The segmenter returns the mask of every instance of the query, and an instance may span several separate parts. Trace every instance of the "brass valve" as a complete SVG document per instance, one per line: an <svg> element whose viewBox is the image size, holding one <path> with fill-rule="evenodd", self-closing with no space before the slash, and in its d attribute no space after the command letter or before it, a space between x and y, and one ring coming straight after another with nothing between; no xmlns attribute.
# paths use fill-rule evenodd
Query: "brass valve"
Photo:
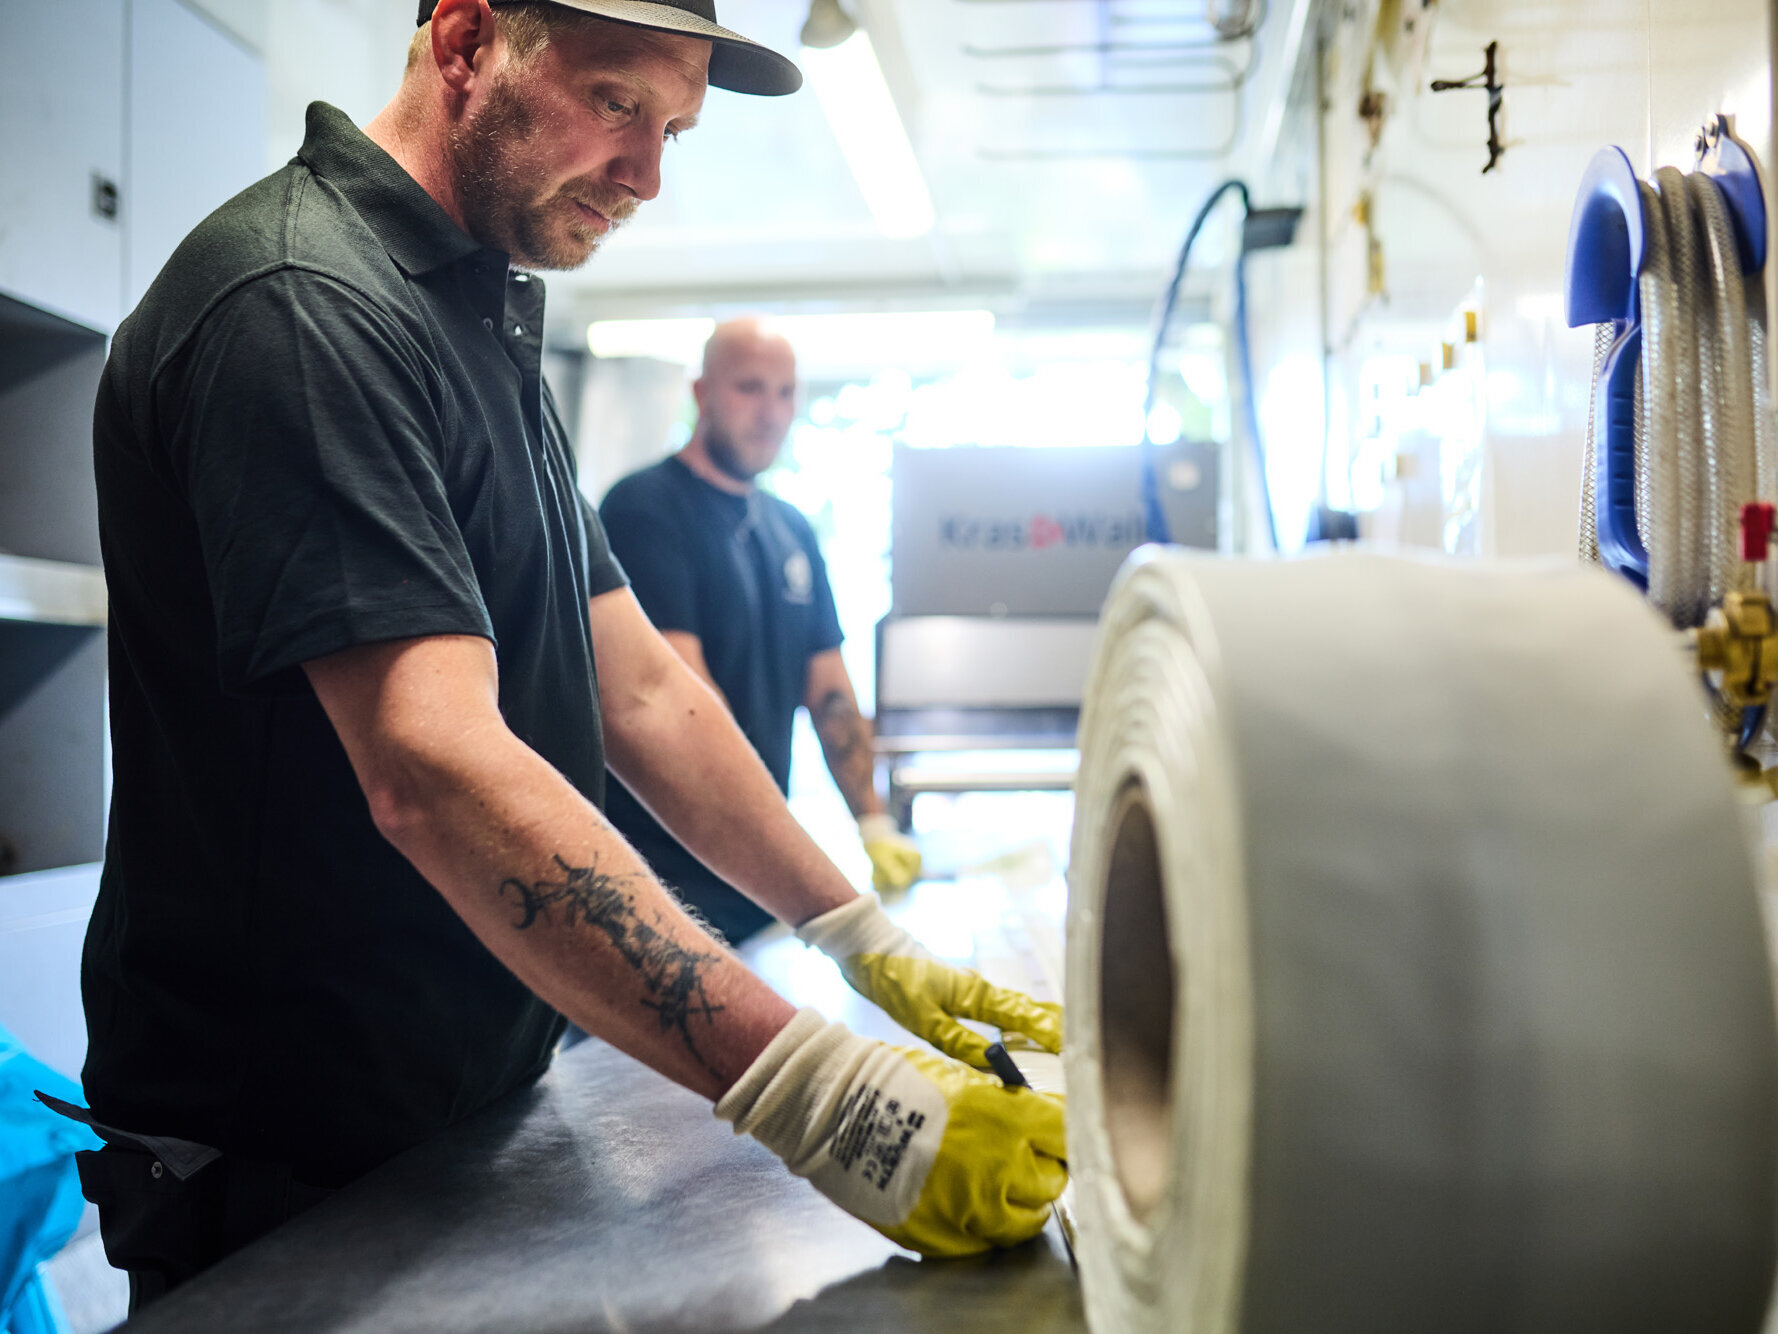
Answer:
<svg viewBox="0 0 1778 1334"><path fill-rule="evenodd" d="M1778 621L1771 599L1763 590L1731 591L1720 606L1711 608L1695 635L1698 665L1701 670L1721 673L1720 693L1727 702L1738 707L1762 707L1769 702L1778 679Z"/></svg>

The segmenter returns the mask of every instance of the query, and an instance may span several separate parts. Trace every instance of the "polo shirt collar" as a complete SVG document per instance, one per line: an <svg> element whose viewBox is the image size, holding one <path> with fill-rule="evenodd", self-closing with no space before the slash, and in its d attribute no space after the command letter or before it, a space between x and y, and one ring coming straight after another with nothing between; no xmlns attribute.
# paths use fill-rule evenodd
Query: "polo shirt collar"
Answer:
<svg viewBox="0 0 1778 1334"><path fill-rule="evenodd" d="M411 276L424 274L480 253L495 261L498 273L505 274L509 256L478 243L458 226L412 176L381 147L365 135L341 110L318 100L307 108L305 140L298 156L310 169L341 191L402 269Z"/></svg>

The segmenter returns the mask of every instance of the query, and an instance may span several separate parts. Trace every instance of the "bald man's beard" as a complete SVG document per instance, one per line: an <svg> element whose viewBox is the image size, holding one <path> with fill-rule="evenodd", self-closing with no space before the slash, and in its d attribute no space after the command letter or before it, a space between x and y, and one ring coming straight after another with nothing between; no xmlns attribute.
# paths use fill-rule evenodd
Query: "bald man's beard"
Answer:
<svg viewBox="0 0 1778 1334"><path fill-rule="evenodd" d="M755 468L736 445L733 438L719 422L707 419L705 425L705 450L712 463L723 473L738 482L750 483L771 463Z"/></svg>
<svg viewBox="0 0 1778 1334"><path fill-rule="evenodd" d="M591 178L578 178L558 188L545 187L528 178L520 148L537 129L537 118L510 69L502 69L476 117L452 129L449 146L458 204L466 231L480 243L505 251L517 266L539 270L571 270L586 264L603 237L583 221L571 201L577 201L602 213L615 229L637 210L637 199Z"/></svg>

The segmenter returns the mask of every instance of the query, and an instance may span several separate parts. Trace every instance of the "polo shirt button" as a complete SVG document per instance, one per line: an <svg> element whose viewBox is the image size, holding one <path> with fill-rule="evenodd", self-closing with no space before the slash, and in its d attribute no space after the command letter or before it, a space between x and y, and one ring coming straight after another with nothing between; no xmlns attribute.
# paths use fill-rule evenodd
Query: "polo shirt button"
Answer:
<svg viewBox="0 0 1778 1334"><path fill-rule="evenodd" d="M516 337L522 337L526 331L522 324L517 324L514 326L513 335Z"/></svg>
<svg viewBox="0 0 1778 1334"><path fill-rule="evenodd" d="M491 332L494 327L494 323L491 318L484 318L482 322L485 329Z"/></svg>
<svg viewBox="0 0 1778 1334"><path fill-rule="evenodd" d="M523 284L529 282L529 275L522 272L513 274L515 283Z"/></svg>

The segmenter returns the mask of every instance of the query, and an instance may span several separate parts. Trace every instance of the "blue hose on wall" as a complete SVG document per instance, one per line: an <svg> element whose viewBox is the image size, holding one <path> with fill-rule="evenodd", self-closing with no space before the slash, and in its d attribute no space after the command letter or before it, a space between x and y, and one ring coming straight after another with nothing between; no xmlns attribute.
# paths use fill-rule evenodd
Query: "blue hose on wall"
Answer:
<svg viewBox="0 0 1778 1334"><path fill-rule="evenodd" d="M1253 210L1247 185L1239 179L1229 179L1215 188L1194 217L1157 311L1147 375L1143 436L1142 495L1148 539L1159 542L1170 541L1170 528L1162 506L1154 450L1147 423L1156 401L1160 361L1169 327L1194 243L1212 211L1226 193L1238 193L1244 213L1243 241L1235 272L1234 336L1242 385L1241 402L1242 420L1250 440L1269 541L1275 550L1278 544L1276 526L1256 412L1247 316L1246 259L1251 250L1290 244L1301 209ZM1266 225L1255 229L1254 219L1263 219Z"/></svg>

